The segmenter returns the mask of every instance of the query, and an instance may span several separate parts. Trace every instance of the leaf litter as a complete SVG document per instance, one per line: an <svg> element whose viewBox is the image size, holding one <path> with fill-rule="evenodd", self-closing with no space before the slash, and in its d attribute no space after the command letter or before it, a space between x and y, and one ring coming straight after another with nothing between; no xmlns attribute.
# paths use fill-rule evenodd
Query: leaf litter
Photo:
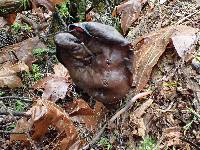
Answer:
<svg viewBox="0 0 200 150"><path fill-rule="evenodd" d="M193 28L188 26L177 26L167 32L166 33L166 28L152 32L142 37L137 39L134 45L135 51L135 79L136 92L143 91L146 89L154 89L153 96L145 102L141 101L137 102L132 109L126 112L122 117L127 116L132 117L128 121L130 124L129 128L126 124L120 121L120 116L117 122L120 128L115 136L127 139L127 136L132 139L132 147L137 142L138 138L144 138L148 135L156 137L160 148L165 146L174 147L188 148L187 142L183 142L179 139L184 136L181 128L191 122L192 115L186 112L188 108L193 107L198 114L199 112L199 81L199 75L191 68L190 64L182 64L183 60L187 61L194 57L198 49L196 45L198 45L199 39L197 28ZM87 123L88 116L92 116L96 114L95 109L98 109L97 113L104 110L101 105L92 109L83 99L75 99L70 103L64 106L64 110L53 102L60 99L64 100L69 86L70 85L64 84L64 89L61 93L56 93L56 89L58 84L68 83L72 84L66 72L59 67L57 67L61 72L59 73L54 70L54 74L50 75L51 78L42 81L41 85L36 89L43 89L42 100L36 100L32 107L27 113L31 114L31 118L23 118L18 121L16 128L12 131L19 132L25 132L29 133L32 139L38 141L36 140L42 139L49 130L49 127L53 126L59 133L57 138L55 138L55 146L59 146L65 149L65 146L75 149L74 147L79 147L82 143L77 131L77 127L74 126L74 122L80 122L88 126L95 128L98 123L94 121L95 125L89 123L89 126ZM199 121L192 121L192 128L185 131L185 134L191 138L190 141L194 142L198 141L199 131L198 129ZM31 141L30 137L26 134L22 137L14 137L13 141L17 140L26 141ZM115 141L110 144L117 147L123 148L123 145ZM126 22L122 30L126 31L130 24ZM110 132L106 135L112 135L112 127L109 127ZM7 58L5 54L3 58L3 63ZM22 134L13 134L11 136L19 136ZM51 81L49 86L47 86L48 80ZM52 102L46 101L52 98ZM140 16L138 16L138 21L140 21ZM170 61L164 57L169 57ZM68 132L68 130L68 129L74 132ZM130 23L134 26L134 22ZM139 78L140 72L142 76ZM84 116L86 120L81 118ZM122 133L130 133L126 135ZM62 77L63 80L58 79ZM196 139L191 137L198 137ZM14 64L16 61L14 58ZM68 133L71 135L67 136Z"/></svg>

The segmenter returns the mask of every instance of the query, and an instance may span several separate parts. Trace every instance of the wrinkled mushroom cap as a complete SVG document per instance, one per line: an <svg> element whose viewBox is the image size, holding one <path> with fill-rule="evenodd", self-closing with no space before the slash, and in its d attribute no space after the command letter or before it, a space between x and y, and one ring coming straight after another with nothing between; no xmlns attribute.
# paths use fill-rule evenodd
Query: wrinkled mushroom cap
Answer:
<svg viewBox="0 0 200 150"><path fill-rule="evenodd" d="M69 32L75 29L79 28L81 29L89 35L95 38L97 38L102 41L106 43L120 44L122 46L126 46L130 44L130 42L121 35L114 27L107 25L96 22L84 22L82 23L77 23L69 25Z"/></svg>

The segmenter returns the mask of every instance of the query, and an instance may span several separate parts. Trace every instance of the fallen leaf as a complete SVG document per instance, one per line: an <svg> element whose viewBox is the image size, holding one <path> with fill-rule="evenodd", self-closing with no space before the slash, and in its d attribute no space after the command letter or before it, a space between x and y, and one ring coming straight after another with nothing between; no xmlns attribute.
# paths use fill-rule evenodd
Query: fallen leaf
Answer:
<svg viewBox="0 0 200 150"><path fill-rule="evenodd" d="M51 75L53 76L49 76L43 79L38 81L33 87L35 89L44 89L42 96L42 99L47 99L51 101L57 101L59 99L64 99L69 89L70 82L69 84L68 80L64 77L60 77L56 76Z"/></svg>
<svg viewBox="0 0 200 150"><path fill-rule="evenodd" d="M20 77L17 76L17 73L24 71L28 72L29 70L28 66L23 62L19 62L15 64L12 64L8 62L9 63L4 63L0 68L0 87L6 87L13 88L20 87L22 86L22 82Z"/></svg>
<svg viewBox="0 0 200 150"><path fill-rule="evenodd" d="M13 131L13 132L24 133L22 134L11 134L10 136L10 140L11 142L14 141L18 140L21 141L27 142L28 136L25 134L23 134L29 131L29 127L31 126L27 119L25 118L21 118L16 124L16 126L14 130Z"/></svg>
<svg viewBox="0 0 200 150"><path fill-rule="evenodd" d="M179 25L178 27L177 25L175 32L173 33L171 38L174 46L179 56L186 61L190 58L190 54L195 51L195 45L200 38L200 35L196 34L199 32L199 29L184 25Z"/></svg>
<svg viewBox="0 0 200 150"><path fill-rule="evenodd" d="M183 147L183 143L181 142L180 137L181 137L183 136L181 132L181 128L179 127L172 127L164 129L163 134L165 142L163 145L160 145L161 150L162 149L166 146L170 147L171 146L176 146Z"/></svg>
<svg viewBox="0 0 200 150"><path fill-rule="evenodd" d="M47 99L51 101L56 101L60 99L64 99L68 92L70 88L69 89L69 85L73 82L72 81L70 77L67 69L60 63L54 66L54 73L56 73L52 75L38 81L37 81L35 85L33 85L33 88L38 90L43 89L42 99Z"/></svg>
<svg viewBox="0 0 200 150"><path fill-rule="evenodd" d="M91 109L91 108L84 100L80 99L75 99L77 100L73 100L73 102L69 103L65 106L66 111L68 112L70 117L72 117L73 120L80 123L84 123L87 128L87 129L92 130L96 129L97 127L98 122L101 121L104 116L106 112L106 109L104 105L100 102L96 101L96 103L94 109Z"/></svg>
<svg viewBox="0 0 200 150"><path fill-rule="evenodd" d="M61 135L57 138L59 138L59 143L57 148L66 149L70 149L71 146L80 148L80 146L84 143L79 138L75 127L68 114L65 113L63 109L58 106L54 103L46 100L37 100L37 103L26 113L31 115L31 117L28 121L28 126L23 126L20 121L18 123L18 128L15 128L15 131L18 132L23 130L27 131L31 130L32 132L31 138L36 141L37 141L44 137L48 130L49 126L52 126L56 128ZM21 137L15 136L11 135L12 136L11 141L16 141L25 140ZM28 137L26 140L28 141Z"/></svg>
<svg viewBox="0 0 200 150"><path fill-rule="evenodd" d="M29 66L30 69L32 66L33 61L35 61L35 59L32 53L32 50L38 48L46 48L46 46L42 43L38 37L33 37L18 43L2 48L0 54L0 63L4 63L5 62L10 61L14 63L19 60L25 62L25 64Z"/></svg>
<svg viewBox="0 0 200 150"><path fill-rule="evenodd" d="M10 14L6 14L4 17L7 22L8 25L12 25L15 21L17 14L18 13L12 13Z"/></svg>
<svg viewBox="0 0 200 150"><path fill-rule="evenodd" d="M0 28L3 28L7 23L7 21L2 17L0 17Z"/></svg>
<svg viewBox="0 0 200 150"><path fill-rule="evenodd" d="M132 131L133 134L144 138L145 136L146 127L144 122L144 118L143 120L142 116L145 112L148 107L150 107L153 102L153 100L151 99L149 99L145 102L132 113L130 115L130 123L135 126L135 130Z"/></svg>
<svg viewBox="0 0 200 150"><path fill-rule="evenodd" d="M90 106L85 101L81 99L75 99L77 100L73 100L73 102L69 103L66 104L65 107L68 112L70 117L76 116L79 115L94 115L94 113Z"/></svg>
<svg viewBox="0 0 200 150"><path fill-rule="evenodd" d="M65 68L61 63L57 63L59 64L54 65L54 70L55 76L64 77L69 77L69 73L67 69L66 70L66 66Z"/></svg>
<svg viewBox="0 0 200 150"><path fill-rule="evenodd" d="M158 31L154 32L142 37L132 45L135 47L133 66L133 73L134 71L133 80L133 84L136 88L136 92L138 92L143 89L146 84L148 81L151 74L152 69L159 59L160 57L164 52L168 43L169 43L170 39L171 36L174 30L174 26L170 27L164 28Z"/></svg>
<svg viewBox="0 0 200 150"><path fill-rule="evenodd" d="M144 102L141 106L136 109L133 113L134 114L136 118L141 118L141 117L145 112L148 107L150 107L153 102L153 100L152 99L148 99L148 100Z"/></svg>
<svg viewBox="0 0 200 150"><path fill-rule="evenodd" d="M140 14L142 7L142 5L148 0L142 0L144 1L138 0L130 0L128 1L123 3L117 6L113 12L113 14L121 14L121 27L123 31L123 33L126 33L128 29L132 24L135 20L137 20Z"/></svg>
<svg viewBox="0 0 200 150"><path fill-rule="evenodd" d="M43 6L49 10L51 11L55 11L55 7L57 4L61 4L67 1L65 0L32 0L33 5L34 7Z"/></svg>

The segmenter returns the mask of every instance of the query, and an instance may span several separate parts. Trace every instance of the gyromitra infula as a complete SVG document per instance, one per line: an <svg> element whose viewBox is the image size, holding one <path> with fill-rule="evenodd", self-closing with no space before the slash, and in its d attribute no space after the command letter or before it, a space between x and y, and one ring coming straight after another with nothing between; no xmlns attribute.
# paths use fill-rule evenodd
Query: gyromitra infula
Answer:
<svg viewBox="0 0 200 150"><path fill-rule="evenodd" d="M91 96L105 104L110 104L115 103L119 100L126 95L130 88L132 83L131 63L131 59L132 53L130 49L130 43L113 27L99 23L95 22L82 22L84 23L72 24L68 26L69 32L58 33L55 37L56 49L56 54L59 61L67 68L74 83L86 92Z"/></svg>

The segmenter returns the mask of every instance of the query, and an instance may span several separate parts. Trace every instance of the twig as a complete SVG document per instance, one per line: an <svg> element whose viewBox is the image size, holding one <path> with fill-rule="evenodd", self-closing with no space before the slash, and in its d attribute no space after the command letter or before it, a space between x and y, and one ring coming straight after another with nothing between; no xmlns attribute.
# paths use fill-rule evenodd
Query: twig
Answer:
<svg viewBox="0 0 200 150"><path fill-rule="evenodd" d="M136 100L143 97L148 95L152 93L153 92L142 92L144 93L140 93L136 95L129 101L127 103L124 108L123 108L120 110L109 120L108 121L100 130L90 143L83 147L82 150L83 150L87 149L97 141L98 141L101 136L102 135L104 131L107 126L108 125L114 122L115 118L116 119L123 113L129 109L130 109L133 103L137 101Z"/></svg>
<svg viewBox="0 0 200 150"><path fill-rule="evenodd" d="M181 138L179 139L189 144L195 148L196 150L200 150L200 146L199 146L196 144L192 142L185 138Z"/></svg>
<svg viewBox="0 0 200 150"><path fill-rule="evenodd" d="M176 21L175 25L178 25L185 21L187 19L199 12L198 9L200 8L200 6L199 6L194 9L198 11L196 11L194 12L181 19L177 22Z"/></svg>
<svg viewBox="0 0 200 150"><path fill-rule="evenodd" d="M0 130L0 133L9 134L26 134L26 132L18 132L8 131Z"/></svg>
<svg viewBox="0 0 200 150"><path fill-rule="evenodd" d="M0 115L10 115L10 113L12 113L13 116L17 116L30 117L31 115L24 113L26 112L5 112L7 111L4 112L0 111Z"/></svg>
<svg viewBox="0 0 200 150"><path fill-rule="evenodd" d="M32 103L33 102L30 98L26 97L10 96L3 96L5 97L0 97L0 102L1 100L12 99L19 99L17 100L21 99L20 100L25 102Z"/></svg>

